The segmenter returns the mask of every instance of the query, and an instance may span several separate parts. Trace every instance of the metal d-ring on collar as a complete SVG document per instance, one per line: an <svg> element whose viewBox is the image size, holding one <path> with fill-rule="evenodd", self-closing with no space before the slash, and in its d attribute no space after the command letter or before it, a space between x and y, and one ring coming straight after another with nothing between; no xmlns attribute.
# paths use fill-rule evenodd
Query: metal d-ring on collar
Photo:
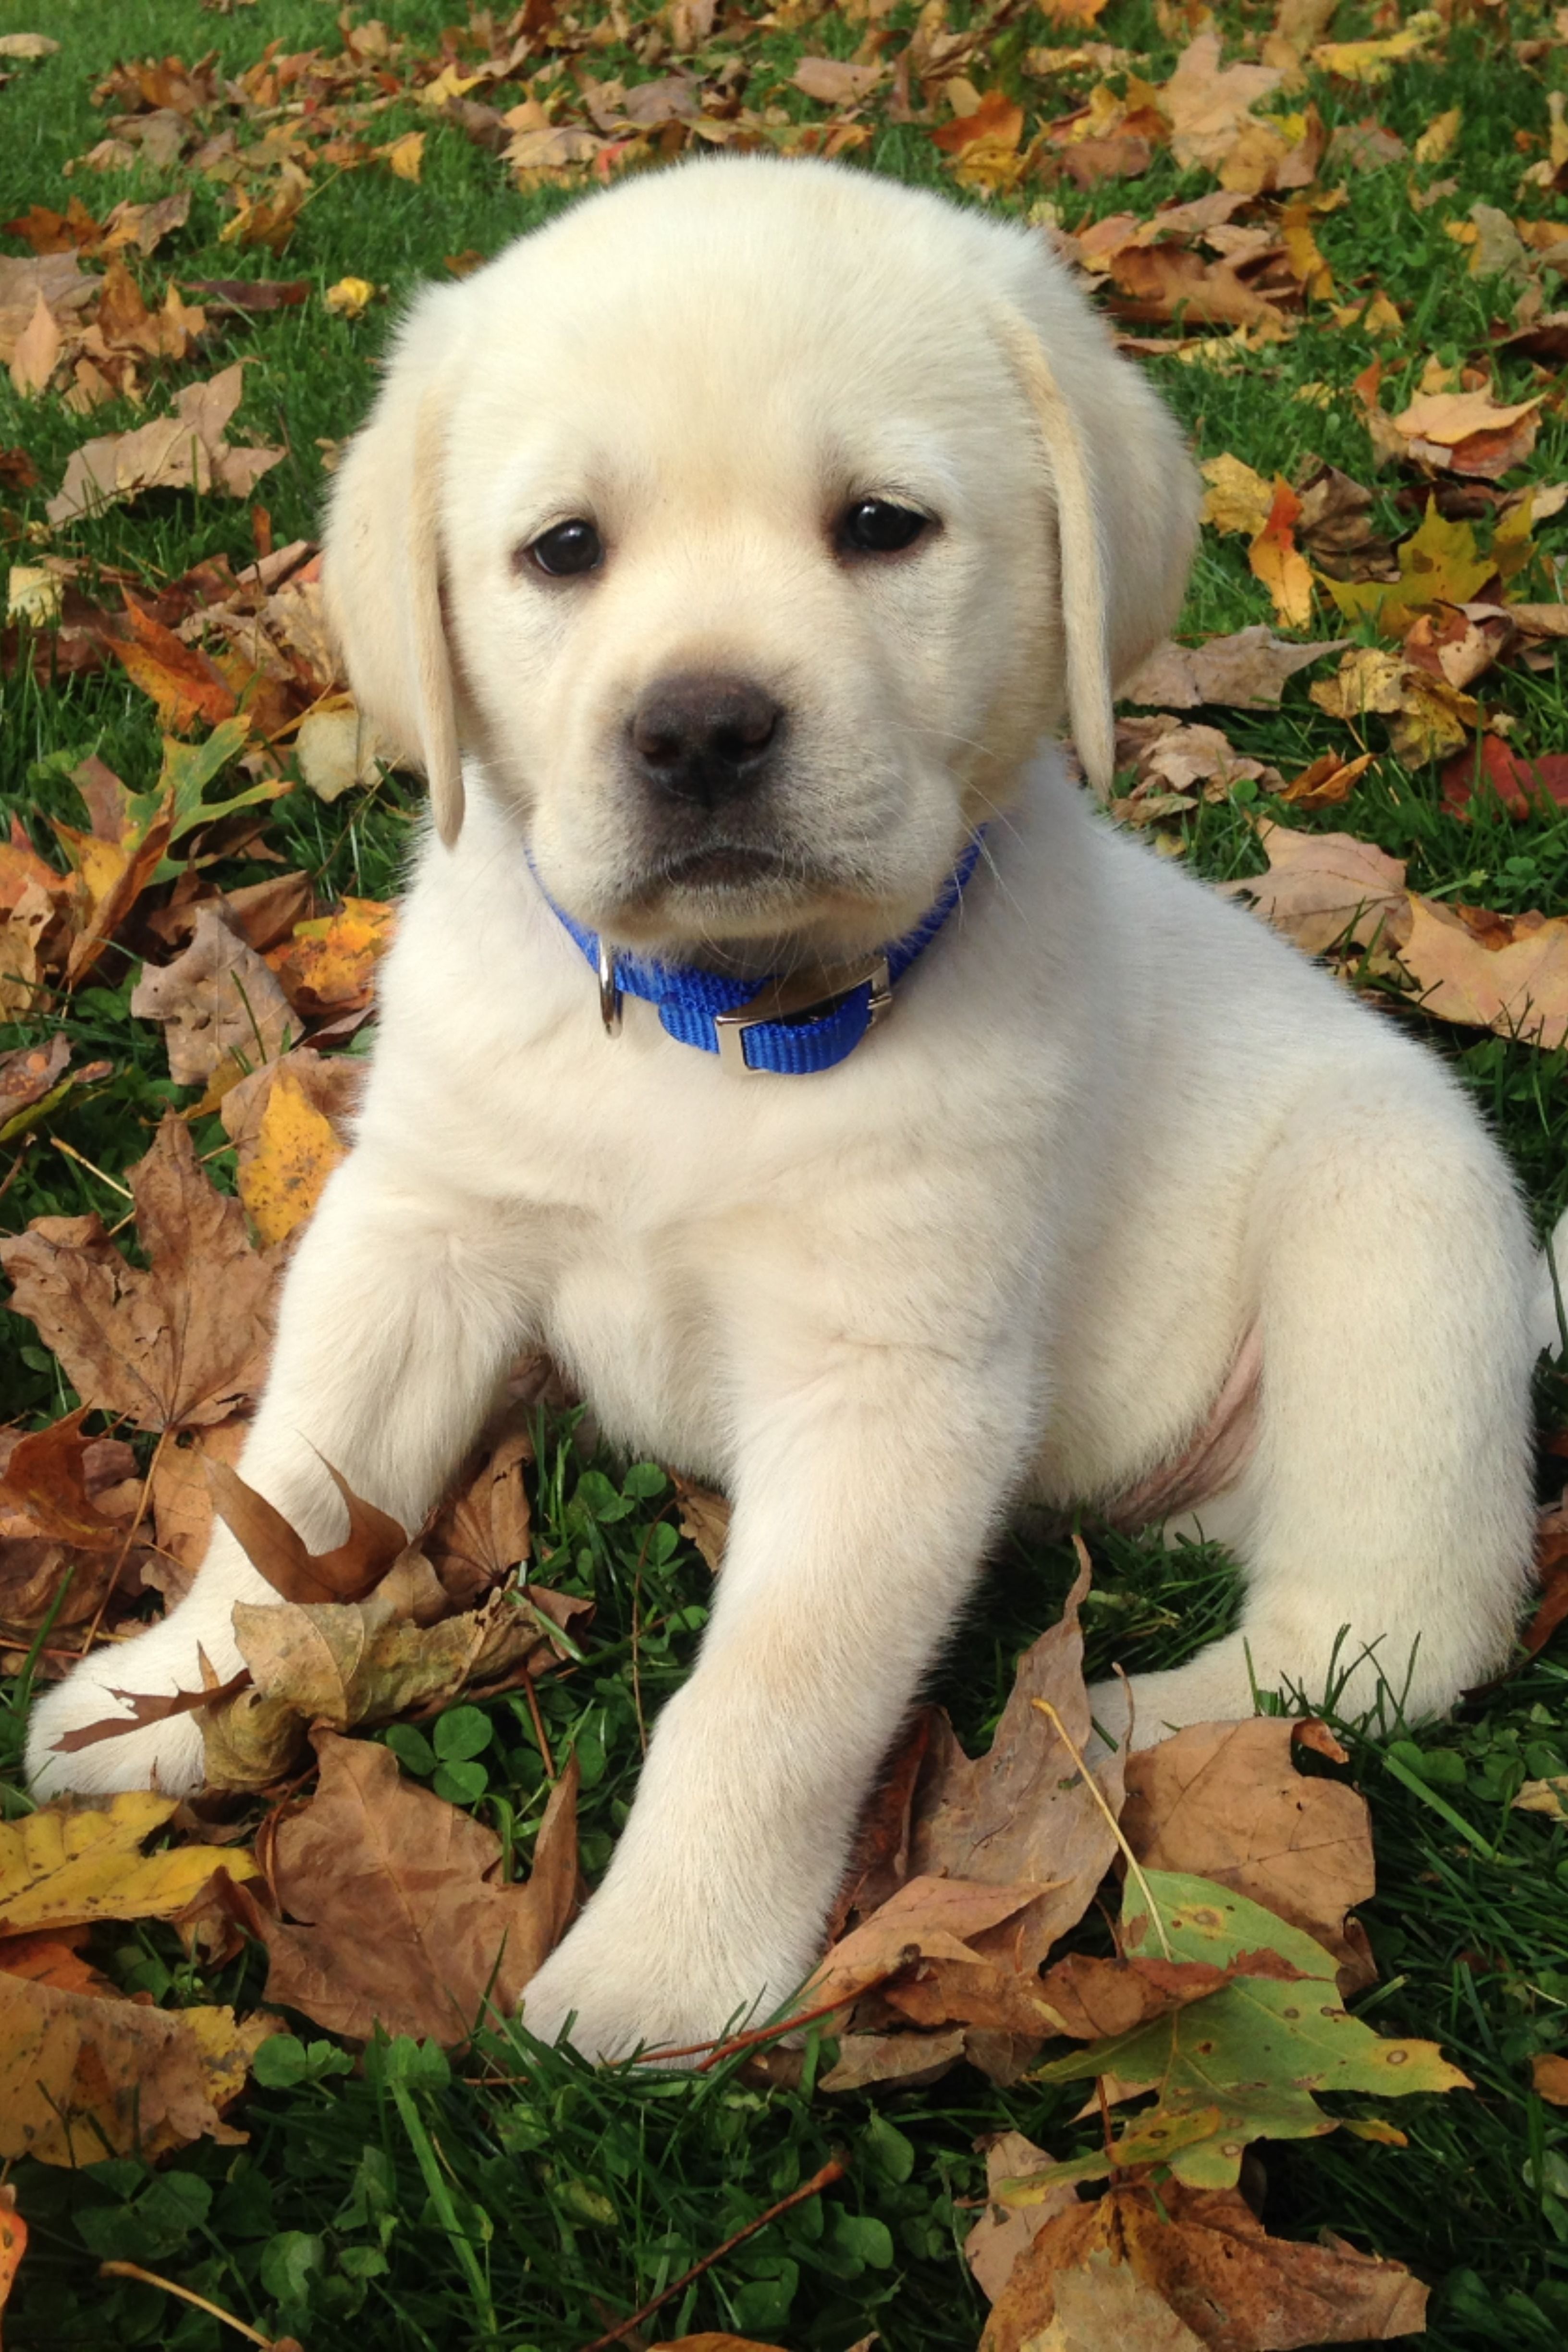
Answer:
<svg viewBox="0 0 1568 2352"><path fill-rule="evenodd" d="M579 923L541 888L547 904L597 974L601 1017L607 1035L619 1034L625 993L654 1003L665 1032L679 1042L718 1055L723 1067L739 1074L809 1075L837 1066L890 1011L894 985L938 933L958 905L981 854L982 834L974 834L936 901L920 924L896 942L833 971L748 982L691 967L671 966L618 950Z"/></svg>

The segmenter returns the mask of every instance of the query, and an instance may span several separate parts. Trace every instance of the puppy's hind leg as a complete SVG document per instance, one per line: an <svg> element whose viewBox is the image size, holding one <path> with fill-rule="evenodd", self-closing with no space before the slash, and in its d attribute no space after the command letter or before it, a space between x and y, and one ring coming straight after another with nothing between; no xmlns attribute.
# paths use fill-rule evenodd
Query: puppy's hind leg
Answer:
<svg viewBox="0 0 1568 2352"><path fill-rule="evenodd" d="M1249 1231L1249 1275L1263 1338L1261 1433L1241 1492L1247 1597L1242 1624L1180 1670L1134 1677L1135 1745L1149 1745L1180 1724L1250 1715L1255 1692L1291 1687L1351 1717L1374 1705L1382 1680L1412 1719L1440 1713L1506 1659L1531 1558L1530 1298L1536 1277L1532 1247L1509 1171L1479 1122L1441 1069L1393 1039L1374 1042L1357 1067L1320 1080L1296 1107L1262 1171ZM1096 1718L1114 1730L1125 1713L1114 1687L1096 1692Z"/></svg>

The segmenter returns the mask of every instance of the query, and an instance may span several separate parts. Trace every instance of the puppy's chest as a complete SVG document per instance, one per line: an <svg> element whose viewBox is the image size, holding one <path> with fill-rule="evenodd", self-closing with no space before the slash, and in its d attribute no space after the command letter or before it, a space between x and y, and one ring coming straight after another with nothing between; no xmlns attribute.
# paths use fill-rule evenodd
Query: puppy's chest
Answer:
<svg viewBox="0 0 1568 2352"><path fill-rule="evenodd" d="M722 1385L711 1299L689 1247L672 1234L651 1235L590 1220L578 1222L553 1255L543 1303L543 1342L585 1396L611 1442L635 1454L653 1455L712 1476L721 1475L724 1460Z"/></svg>

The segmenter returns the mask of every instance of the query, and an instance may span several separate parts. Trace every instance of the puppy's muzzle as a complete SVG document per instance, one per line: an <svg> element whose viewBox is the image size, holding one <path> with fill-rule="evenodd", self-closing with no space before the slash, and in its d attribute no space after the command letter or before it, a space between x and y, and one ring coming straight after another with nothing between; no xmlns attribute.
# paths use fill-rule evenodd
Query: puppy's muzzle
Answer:
<svg viewBox="0 0 1568 2352"><path fill-rule="evenodd" d="M757 681L735 677L688 674L658 679L647 692L633 715L628 730L632 770L658 803L676 803L708 814L759 791L771 779L784 723L784 708Z"/></svg>

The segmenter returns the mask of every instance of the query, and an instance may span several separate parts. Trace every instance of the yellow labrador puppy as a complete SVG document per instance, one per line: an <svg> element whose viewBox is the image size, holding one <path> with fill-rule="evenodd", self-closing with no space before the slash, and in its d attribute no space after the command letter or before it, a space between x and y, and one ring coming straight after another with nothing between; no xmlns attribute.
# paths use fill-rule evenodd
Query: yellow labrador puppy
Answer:
<svg viewBox="0 0 1568 2352"><path fill-rule="evenodd" d="M1242 911L1104 823L1050 740L1067 726L1093 783L1110 780L1112 688L1173 622L1194 536L1194 473L1174 425L1037 236L850 169L747 158L700 162L601 194L412 310L374 409L339 476L327 540L331 594L361 704L429 773L436 816L383 978L381 1029L355 1150L333 1177L287 1279L273 1370L242 1468L317 1548L342 1533L327 1464L409 1526L418 1523L522 1345L547 1346L623 1444L724 1484L735 1504L730 1549L699 1666L659 1720L634 1812L602 1889L527 1995L527 2022L595 2053L698 2039L786 1995L812 1963L860 1804L1010 1503L1191 1498L1194 1450L1247 1573L1245 1623L1180 1671L1140 1678L1135 1736L1252 1711L1254 1685L1321 1691L1338 1644L1356 1705L1384 1674L1415 1714L1441 1709L1505 1657L1531 1556L1528 1381L1538 1272L1509 1170L1440 1064ZM195 1782L200 1737L188 1716L62 1756L58 1735L105 1712L108 1691L196 1685L198 1644L221 1675L237 1665L229 1612L268 1591L222 1531L191 1596L155 1630L84 1665L38 1706L31 1762L38 1790Z"/></svg>

